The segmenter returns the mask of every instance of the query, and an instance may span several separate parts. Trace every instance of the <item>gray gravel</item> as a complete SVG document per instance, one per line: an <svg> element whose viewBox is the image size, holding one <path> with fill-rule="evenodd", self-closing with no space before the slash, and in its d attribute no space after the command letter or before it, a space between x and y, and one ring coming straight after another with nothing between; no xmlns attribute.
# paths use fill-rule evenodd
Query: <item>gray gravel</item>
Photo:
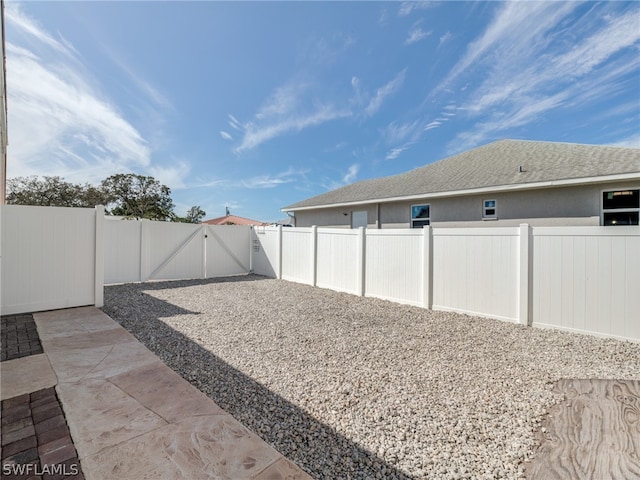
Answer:
<svg viewBox="0 0 640 480"><path fill-rule="evenodd" d="M423 478L468 479L523 478L527 461L535 455L541 420L550 406L562 399L551 391L555 381L562 378L599 378L640 379L640 344L520 326L499 321L428 310L251 275L224 279L120 285L105 287L105 312L125 327L172 368L212 398L219 405L316 478Z"/></svg>

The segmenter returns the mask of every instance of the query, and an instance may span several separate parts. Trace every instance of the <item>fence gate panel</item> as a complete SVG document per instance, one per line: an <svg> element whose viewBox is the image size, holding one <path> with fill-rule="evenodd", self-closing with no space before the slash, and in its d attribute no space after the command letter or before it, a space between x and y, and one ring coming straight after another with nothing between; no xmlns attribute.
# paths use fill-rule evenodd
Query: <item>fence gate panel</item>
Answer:
<svg viewBox="0 0 640 480"><path fill-rule="evenodd" d="M204 274L203 267L204 263L202 243L202 229L200 225L181 223L151 222L143 222L143 235L142 260L143 270L142 281L162 279L169 280L202 278Z"/></svg>
<svg viewBox="0 0 640 480"><path fill-rule="evenodd" d="M206 277L210 278L224 276L244 274L249 274L251 267L251 228L246 226L234 225L223 225L217 226L211 225L207 225L205 230L206 240Z"/></svg>
<svg viewBox="0 0 640 480"><path fill-rule="evenodd" d="M94 209L5 205L0 207L1 227L1 259L0 312L4 315L95 304L96 294L95 276L96 264L96 214Z"/></svg>

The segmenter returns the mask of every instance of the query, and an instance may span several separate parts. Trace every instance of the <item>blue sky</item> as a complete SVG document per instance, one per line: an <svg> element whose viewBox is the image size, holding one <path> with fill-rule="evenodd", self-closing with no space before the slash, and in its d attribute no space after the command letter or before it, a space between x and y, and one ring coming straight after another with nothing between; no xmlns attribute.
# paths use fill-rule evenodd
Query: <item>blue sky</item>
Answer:
<svg viewBox="0 0 640 480"><path fill-rule="evenodd" d="M5 9L9 122L8 176L59 175L70 181L96 183L112 174L128 172L153 176L171 188L178 215L199 204L211 219L223 215L227 205L233 214L269 222L286 217L281 207L355 181L400 173L498 139L509 138L640 147L640 2L629 2L133 2L8 2Z"/></svg>

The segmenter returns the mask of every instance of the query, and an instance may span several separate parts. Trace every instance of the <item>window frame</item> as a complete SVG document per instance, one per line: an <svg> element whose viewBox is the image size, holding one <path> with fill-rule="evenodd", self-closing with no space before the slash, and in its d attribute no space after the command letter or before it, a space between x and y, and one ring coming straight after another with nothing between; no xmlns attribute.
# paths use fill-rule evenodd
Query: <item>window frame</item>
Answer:
<svg viewBox="0 0 640 480"><path fill-rule="evenodd" d="M498 220L497 209L498 211L497 199L493 198L494 199L483 199L482 210L482 220ZM487 202L493 202L493 206L486 206ZM492 214L487 213L488 210L493 210Z"/></svg>
<svg viewBox="0 0 640 480"><path fill-rule="evenodd" d="M601 189L600 194L600 226L626 226L624 225L618 225L614 224L608 225L605 224L605 213L637 213L640 221L640 188L631 187L627 188L621 187L623 188L617 188ZM639 203L638 207L633 207L615 208L605 209L604 204L604 195L607 193L623 192L621 191L638 191Z"/></svg>
<svg viewBox="0 0 640 480"><path fill-rule="evenodd" d="M353 210L355 211L351 211L351 226L350 228L354 229L362 227L361 226L368 229L368 210ZM356 225L354 221L354 220L358 218L359 216L363 216L365 221L364 225Z"/></svg>
<svg viewBox="0 0 640 480"><path fill-rule="evenodd" d="M412 204L410 207L410 228L422 228L425 226L431 226L431 203L422 203L420 204ZM428 207L429 216L425 218L426 217L415 217L414 219L413 213L414 207ZM421 224L419 226L415 226L413 222L420 222ZM423 224L422 222L427 222Z"/></svg>

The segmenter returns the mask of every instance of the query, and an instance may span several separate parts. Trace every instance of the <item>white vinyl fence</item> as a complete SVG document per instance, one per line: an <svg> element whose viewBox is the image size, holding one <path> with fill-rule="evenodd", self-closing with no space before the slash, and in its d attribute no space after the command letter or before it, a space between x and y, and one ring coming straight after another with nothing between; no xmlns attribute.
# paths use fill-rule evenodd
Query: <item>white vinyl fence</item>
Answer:
<svg viewBox="0 0 640 480"><path fill-rule="evenodd" d="M11 206L0 206L0 311L2 315L86 305L103 306L103 284L216 277L251 273L438 310L448 310L535 326L556 328L640 342L640 228L636 226L612 227L529 227L387 229L389 230L216 226L105 218L103 206L92 209Z"/></svg>
<svg viewBox="0 0 640 480"><path fill-rule="evenodd" d="M140 282L151 280L170 280L208 278L249 273L251 269L251 228L242 226L218 226L160 222L145 220L130 220L105 217L105 284Z"/></svg>
<svg viewBox="0 0 640 480"><path fill-rule="evenodd" d="M306 284L440 310L453 311L542 327L550 327L640 342L640 229L636 227L521 227L409 229L394 230L258 227L253 232L253 272Z"/></svg>
<svg viewBox="0 0 640 480"><path fill-rule="evenodd" d="M104 213L102 206L91 209L2 205L0 209L0 313L4 315L88 305L103 306L103 256L102 252Z"/></svg>

